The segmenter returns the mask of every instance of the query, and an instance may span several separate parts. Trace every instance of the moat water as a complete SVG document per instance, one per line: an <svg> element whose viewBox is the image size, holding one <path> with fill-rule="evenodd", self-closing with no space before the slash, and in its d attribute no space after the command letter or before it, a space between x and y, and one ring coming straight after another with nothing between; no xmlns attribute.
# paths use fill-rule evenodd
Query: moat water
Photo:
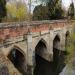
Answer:
<svg viewBox="0 0 75 75"><path fill-rule="evenodd" d="M34 75L59 75L60 71L61 73L62 71L65 66L63 56L62 58L60 54L60 58L57 57L54 62L49 62L42 58L36 54L36 65L34 71Z"/></svg>

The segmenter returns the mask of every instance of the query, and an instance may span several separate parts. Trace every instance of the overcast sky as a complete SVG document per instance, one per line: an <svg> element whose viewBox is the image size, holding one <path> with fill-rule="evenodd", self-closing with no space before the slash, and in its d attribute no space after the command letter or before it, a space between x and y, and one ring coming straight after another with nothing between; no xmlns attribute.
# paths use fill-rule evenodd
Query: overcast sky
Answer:
<svg viewBox="0 0 75 75"><path fill-rule="evenodd" d="M67 8L72 1L75 3L75 0L62 0L63 5ZM32 1L32 6L34 6L38 5L39 4L38 0L37 1L37 3L36 5L36 1L35 3L36 0L31 0ZM31 1L29 0L21 0L24 1L28 4L28 1ZM19 0L17 0L17 1L18 1Z"/></svg>
<svg viewBox="0 0 75 75"><path fill-rule="evenodd" d="M75 3L75 0L62 0L63 4L67 9L68 7L72 1Z"/></svg>
<svg viewBox="0 0 75 75"><path fill-rule="evenodd" d="M62 0L63 4L67 7L71 3L72 0ZM27 3L29 0L25 0ZM33 2L36 1L36 0L32 0ZM74 2L75 0L73 0ZM38 1L38 0L37 0Z"/></svg>
<svg viewBox="0 0 75 75"><path fill-rule="evenodd" d="M75 3L75 0L62 0L62 4L65 8L66 9L67 9L72 1ZM40 4L38 1L38 0L37 1L37 2L36 4L36 0L31 0L32 2L32 7L31 5L32 12L35 7L36 6ZM21 1L25 1L25 2L27 5L28 8L28 1L31 1L29 0L23 0ZM18 1L20 0L16 0Z"/></svg>
<svg viewBox="0 0 75 75"><path fill-rule="evenodd" d="M72 1L72 0L62 0L62 4L67 9ZM32 11L36 5L39 5L39 3L36 4L36 2L35 2L36 0L32 0L33 3L32 3ZM25 0L28 5L28 2L29 0ZM75 0L73 0L74 3L75 3ZM37 0L37 1L39 1Z"/></svg>

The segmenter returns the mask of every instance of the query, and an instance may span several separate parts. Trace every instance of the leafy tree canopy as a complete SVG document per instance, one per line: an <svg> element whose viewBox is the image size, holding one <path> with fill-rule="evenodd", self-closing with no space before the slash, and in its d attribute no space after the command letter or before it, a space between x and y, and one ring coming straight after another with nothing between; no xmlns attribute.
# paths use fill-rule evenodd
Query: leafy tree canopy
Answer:
<svg viewBox="0 0 75 75"><path fill-rule="evenodd" d="M33 20L47 20L48 18L48 8L45 6L40 5L36 6L33 12Z"/></svg>
<svg viewBox="0 0 75 75"><path fill-rule="evenodd" d="M69 7L68 11L68 15L72 20L74 17L74 3L72 2Z"/></svg>
<svg viewBox="0 0 75 75"><path fill-rule="evenodd" d="M13 3L9 3L6 5L7 11L7 18L5 19L12 21L19 21L28 20L29 18L28 10L27 9L26 4L21 1L16 2L18 3L11 2Z"/></svg>
<svg viewBox="0 0 75 75"><path fill-rule="evenodd" d="M2 18L6 16L6 0L0 0L0 22Z"/></svg>
<svg viewBox="0 0 75 75"><path fill-rule="evenodd" d="M70 35L68 39L67 46L66 44L66 49L68 53L66 61L68 62L66 63L70 62L71 65L72 63L71 62L74 58L75 60L75 22L72 23L73 25L74 26L73 31ZM75 67L75 66L74 65L74 67Z"/></svg>
<svg viewBox="0 0 75 75"><path fill-rule="evenodd" d="M35 8L33 12L33 17L36 21L36 19L39 20L45 20L52 19L50 20L55 19L60 19L64 18L64 14L63 16L64 12L63 8L62 10L61 0L49 0L46 4L46 6L40 5L35 7ZM41 1L42 1L43 0L41 0Z"/></svg>

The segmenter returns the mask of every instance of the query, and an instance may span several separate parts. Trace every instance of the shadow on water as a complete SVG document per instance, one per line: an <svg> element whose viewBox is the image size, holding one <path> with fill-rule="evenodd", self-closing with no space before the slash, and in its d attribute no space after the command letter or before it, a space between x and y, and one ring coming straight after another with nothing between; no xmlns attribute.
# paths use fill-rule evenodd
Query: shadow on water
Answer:
<svg viewBox="0 0 75 75"><path fill-rule="evenodd" d="M34 75L53 75L53 69L52 71L53 66L52 68L52 62L49 62L40 57L41 56L36 55L36 66L34 71Z"/></svg>
<svg viewBox="0 0 75 75"><path fill-rule="evenodd" d="M56 54L58 53L59 55L54 55L53 61L54 60L53 62L49 62L44 59L38 55L36 53L36 58L35 56L36 61L36 65L34 71L34 75L59 75L59 74L65 66L64 61L64 52L60 52L60 54L58 52L60 51L58 51L56 52L55 50Z"/></svg>

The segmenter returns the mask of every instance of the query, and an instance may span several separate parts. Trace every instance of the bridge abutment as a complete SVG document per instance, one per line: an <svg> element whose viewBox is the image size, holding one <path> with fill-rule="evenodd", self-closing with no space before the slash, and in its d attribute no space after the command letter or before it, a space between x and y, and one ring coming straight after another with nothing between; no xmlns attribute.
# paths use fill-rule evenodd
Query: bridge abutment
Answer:
<svg viewBox="0 0 75 75"><path fill-rule="evenodd" d="M32 33L28 32L27 35L27 74L29 75L33 75L34 67L35 66L34 63L35 63L34 56L35 58L34 53L34 51L32 47Z"/></svg>

